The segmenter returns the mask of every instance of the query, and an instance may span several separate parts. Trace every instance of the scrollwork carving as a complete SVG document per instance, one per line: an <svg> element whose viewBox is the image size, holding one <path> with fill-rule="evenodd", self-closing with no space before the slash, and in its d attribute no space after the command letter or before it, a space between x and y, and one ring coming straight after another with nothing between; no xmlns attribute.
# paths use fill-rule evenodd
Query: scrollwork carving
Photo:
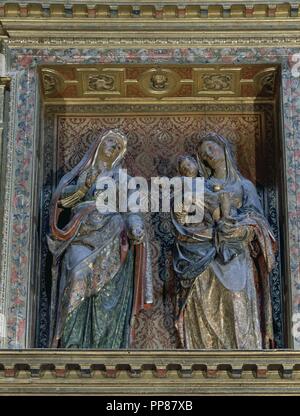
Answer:
<svg viewBox="0 0 300 416"><path fill-rule="evenodd" d="M259 73L255 76L254 81L256 86L257 94L261 95L262 96L273 96L275 92L275 84L276 72L274 68L270 68Z"/></svg>
<svg viewBox="0 0 300 416"><path fill-rule="evenodd" d="M104 91L114 91L115 89L115 79L113 76L109 75L100 74L98 75L90 75L88 78L88 90L91 91L103 92Z"/></svg>
<svg viewBox="0 0 300 416"><path fill-rule="evenodd" d="M51 69L43 69L42 72L42 80L44 92L45 96L51 96L56 93L62 91L64 87L64 80L63 80L61 75L56 71Z"/></svg>
<svg viewBox="0 0 300 416"><path fill-rule="evenodd" d="M203 89L209 91L209 90L216 91L231 90L232 88L232 84L233 78L231 74L206 74L202 76L203 82Z"/></svg>
<svg viewBox="0 0 300 416"><path fill-rule="evenodd" d="M55 78L53 75L46 73L44 74L43 75L43 79L45 94L47 95L51 94L55 92L57 88L57 83Z"/></svg>

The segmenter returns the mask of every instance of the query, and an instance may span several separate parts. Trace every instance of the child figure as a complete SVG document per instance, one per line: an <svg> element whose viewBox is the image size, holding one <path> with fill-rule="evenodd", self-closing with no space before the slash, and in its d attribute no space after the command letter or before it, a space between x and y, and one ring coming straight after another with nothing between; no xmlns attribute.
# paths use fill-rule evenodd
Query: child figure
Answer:
<svg viewBox="0 0 300 416"><path fill-rule="evenodd" d="M178 164L177 168L179 173L182 178L183 181L184 179L185 178L196 178L198 175L198 166L196 160L192 157L188 155L180 155L177 162ZM179 212L175 210L175 215L178 222L183 225L187 223L187 218L190 214L185 210L183 209ZM187 202L187 198L185 196L185 202ZM193 202L195 201L191 201L189 202Z"/></svg>
<svg viewBox="0 0 300 416"><path fill-rule="evenodd" d="M209 222L211 221L228 220L232 221L231 215L231 209L234 204L236 209L240 201L235 198L229 192L223 192L221 186L215 185L211 191L206 185L204 196L204 211L205 219ZM197 178L199 174L198 164L194 158L188 155L181 155L178 159L178 171L181 177ZM176 213L177 220L182 224L186 223L186 216L189 215L186 211Z"/></svg>
<svg viewBox="0 0 300 416"><path fill-rule="evenodd" d="M196 160L192 157L188 155L182 155L178 157L178 170L179 174L183 177L187 177L196 178L198 175L198 166Z"/></svg>

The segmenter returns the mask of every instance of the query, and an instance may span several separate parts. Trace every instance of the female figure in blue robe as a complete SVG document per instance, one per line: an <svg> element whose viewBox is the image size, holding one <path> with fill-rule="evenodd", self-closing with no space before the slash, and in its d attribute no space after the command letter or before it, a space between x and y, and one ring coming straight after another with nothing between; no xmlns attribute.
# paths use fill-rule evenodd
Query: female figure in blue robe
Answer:
<svg viewBox="0 0 300 416"><path fill-rule="evenodd" d="M181 342L181 347L188 349L251 349L274 348L274 343L269 278L269 274L273 268L276 245L275 239L265 218L255 186L239 173L228 141L214 132L202 138L197 148L198 173L205 178L204 217L200 224L189 224L182 214L171 213L177 236L174 252L174 267L179 285L177 297L177 315L176 324Z"/></svg>
<svg viewBox="0 0 300 416"><path fill-rule="evenodd" d="M138 312L152 303L152 285L150 268L145 267L149 261L143 221L139 214L121 213L113 207L105 212L98 209L96 201L100 191L97 185L101 180L110 178L119 190L119 172L127 147L127 137L120 132L112 130L102 135L92 144L79 164L62 178L52 197L50 221L50 234L48 238L48 245L53 257L51 307L51 347L70 348L128 348L133 340L133 320ZM70 210L68 222L62 229L59 224L60 214L66 210Z"/></svg>

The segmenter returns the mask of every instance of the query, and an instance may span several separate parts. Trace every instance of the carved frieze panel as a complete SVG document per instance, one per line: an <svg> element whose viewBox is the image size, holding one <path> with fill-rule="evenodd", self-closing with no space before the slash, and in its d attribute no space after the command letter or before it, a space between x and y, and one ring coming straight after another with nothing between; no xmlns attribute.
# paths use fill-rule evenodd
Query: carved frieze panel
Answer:
<svg viewBox="0 0 300 416"><path fill-rule="evenodd" d="M241 96L241 67L231 68L216 68L212 67L208 69L204 67L205 68L195 68L193 72L194 78L194 94L198 95L229 96L227 95L236 96Z"/></svg>
<svg viewBox="0 0 300 416"><path fill-rule="evenodd" d="M220 66L214 65L188 65L184 67L177 65L118 65L110 65L100 64L98 65L49 65L40 67L42 94L45 102L56 103L68 101L73 103L92 102L96 100L118 100L131 102L135 100L171 100L179 101L183 99L195 100L212 97L216 98L237 97L244 98L257 96L268 99L273 99L276 92L276 75L279 66L262 65L242 66L224 65Z"/></svg>
<svg viewBox="0 0 300 416"><path fill-rule="evenodd" d="M108 96L115 97L122 97L125 95L124 80L124 76L125 68L112 68L98 67L96 68L79 68L76 72L77 77L78 81L78 92L80 96L85 97L104 97Z"/></svg>

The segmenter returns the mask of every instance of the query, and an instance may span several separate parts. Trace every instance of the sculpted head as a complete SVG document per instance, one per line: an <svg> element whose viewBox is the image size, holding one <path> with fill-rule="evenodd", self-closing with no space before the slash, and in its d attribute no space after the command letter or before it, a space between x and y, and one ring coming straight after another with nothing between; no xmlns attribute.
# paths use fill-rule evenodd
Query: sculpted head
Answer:
<svg viewBox="0 0 300 416"><path fill-rule="evenodd" d="M196 160L192 157L188 155L183 155L178 157L178 170L181 176L192 177L197 177L198 173L198 166Z"/></svg>
<svg viewBox="0 0 300 416"><path fill-rule="evenodd" d="M109 167L113 167L117 165L123 158L126 152L127 148L127 139L125 135L118 131L111 130L104 134L100 142L94 158L94 164L98 162L102 162L106 163Z"/></svg>
<svg viewBox="0 0 300 416"><path fill-rule="evenodd" d="M207 136L200 144L198 148L198 156L201 161L207 166L213 170L214 170L219 166L225 162L225 155L224 148L211 136Z"/></svg>
<svg viewBox="0 0 300 416"><path fill-rule="evenodd" d="M231 143L224 137L216 133L213 132L206 135L200 139L197 149L197 157L200 174L207 178L217 175L218 178L225 176L227 181L235 181L241 178L236 162Z"/></svg>

